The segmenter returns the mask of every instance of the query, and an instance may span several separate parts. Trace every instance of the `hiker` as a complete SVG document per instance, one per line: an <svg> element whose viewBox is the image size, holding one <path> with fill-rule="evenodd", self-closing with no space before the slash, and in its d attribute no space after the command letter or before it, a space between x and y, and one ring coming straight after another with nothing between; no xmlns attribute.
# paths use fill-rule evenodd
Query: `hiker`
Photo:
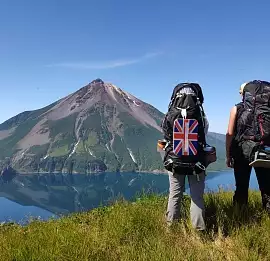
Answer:
<svg viewBox="0 0 270 261"><path fill-rule="evenodd" d="M167 224L170 226L174 221L179 221L181 214L181 203L185 187L185 179L187 175L190 188L191 200L191 205L190 210L192 226L198 230L205 230L204 210L204 202L203 197L205 185L205 167L203 163L203 148L206 143L205 136L208 132L209 124L202 106L204 99L200 85L195 83L183 83L177 85L174 89L169 106L168 111L164 118L162 125L161 124L166 143L164 161L164 167L169 171L169 196L166 215Z"/></svg>
<svg viewBox="0 0 270 261"><path fill-rule="evenodd" d="M241 102L237 104L231 109L228 127L226 137L226 162L227 166L234 169L234 173L236 185L236 189L233 198L233 205L244 206L248 203L248 194L249 184L252 167L249 165L252 161L254 157L254 154L261 146L270 144L270 132L269 120L270 110L268 102L270 95L270 83L263 81L253 81L241 84L239 92L242 98ZM270 213L270 169L262 167L254 167L261 193L263 208ZM260 118L260 114L264 116L264 118Z"/></svg>

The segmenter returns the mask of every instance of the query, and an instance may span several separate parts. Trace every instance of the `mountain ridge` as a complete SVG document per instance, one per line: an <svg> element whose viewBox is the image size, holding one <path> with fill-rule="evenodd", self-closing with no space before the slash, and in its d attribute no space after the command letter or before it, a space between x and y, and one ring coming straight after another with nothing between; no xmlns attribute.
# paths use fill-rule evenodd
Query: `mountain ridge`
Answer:
<svg viewBox="0 0 270 261"><path fill-rule="evenodd" d="M151 105L110 83L105 83L101 79L97 79L76 91L41 109L21 113L0 124L0 162L2 166L9 164L20 172L58 172L65 173L70 172L87 173L105 171L123 171L163 172L164 170L160 156L156 149L156 141L162 137L160 125L164 114ZM217 143L218 147L222 148L222 141L209 134L210 140Z"/></svg>

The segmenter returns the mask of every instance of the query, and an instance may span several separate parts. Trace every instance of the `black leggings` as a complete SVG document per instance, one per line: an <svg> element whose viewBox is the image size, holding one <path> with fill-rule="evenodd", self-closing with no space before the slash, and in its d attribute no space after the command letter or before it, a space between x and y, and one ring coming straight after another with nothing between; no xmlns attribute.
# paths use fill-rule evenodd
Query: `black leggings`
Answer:
<svg viewBox="0 0 270 261"><path fill-rule="evenodd" d="M241 204L239 205L247 204L248 200L248 193L250 177L252 168L247 161L243 160L239 161L235 160L234 167L234 173L236 184L236 190L233 199L234 204ZM270 214L270 169L262 168L255 168L255 172L257 177L258 182L260 191L261 191L262 201L263 208L269 212Z"/></svg>

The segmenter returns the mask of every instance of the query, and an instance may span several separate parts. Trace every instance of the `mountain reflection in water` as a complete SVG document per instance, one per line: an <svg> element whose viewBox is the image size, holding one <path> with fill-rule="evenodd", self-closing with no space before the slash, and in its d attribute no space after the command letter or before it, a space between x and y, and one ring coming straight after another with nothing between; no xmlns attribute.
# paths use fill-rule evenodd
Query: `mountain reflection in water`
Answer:
<svg viewBox="0 0 270 261"><path fill-rule="evenodd" d="M165 174L161 175L146 173L100 173L87 175L73 174L38 174L18 175L9 179L8 177L1 177L0 182L0 202L2 213L0 216L0 221L4 221L9 218L16 221L23 219L26 213L35 216L39 216L43 219L47 219L51 216L59 215L88 210L104 205L112 204L115 199L121 197L131 201L143 193L155 193L167 195L169 186L168 181L168 175ZM206 190L217 190L219 184L228 189L233 189L234 181L232 171L227 172L217 172L209 173L207 177ZM252 175L251 183L251 187L257 189L257 185L254 175ZM11 214L8 218L7 213Z"/></svg>

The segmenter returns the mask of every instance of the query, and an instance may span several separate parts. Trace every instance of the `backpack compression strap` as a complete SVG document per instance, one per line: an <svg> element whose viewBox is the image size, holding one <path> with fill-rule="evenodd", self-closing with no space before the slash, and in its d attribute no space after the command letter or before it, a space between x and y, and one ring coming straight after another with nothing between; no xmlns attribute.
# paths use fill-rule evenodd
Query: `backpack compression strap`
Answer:
<svg viewBox="0 0 270 261"><path fill-rule="evenodd" d="M198 97L197 99L197 103L200 109L201 118L203 126L203 137L202 141L204 148L207 144L206 142L205 125L206 125L205 122L205 113L203 107L203 106L200 101Z"/></svg>

